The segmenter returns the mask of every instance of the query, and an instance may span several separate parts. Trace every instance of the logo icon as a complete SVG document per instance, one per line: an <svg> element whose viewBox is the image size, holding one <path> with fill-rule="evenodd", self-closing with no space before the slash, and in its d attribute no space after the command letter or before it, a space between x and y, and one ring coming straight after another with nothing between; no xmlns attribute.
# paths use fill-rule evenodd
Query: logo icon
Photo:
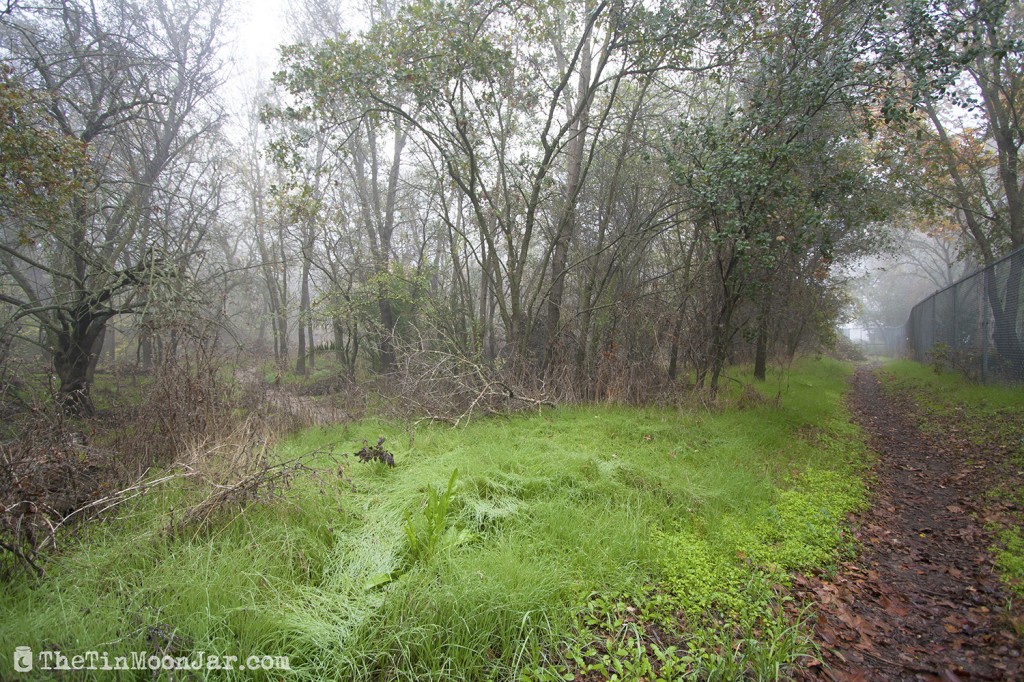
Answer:
<svg viewBox="0 0 1024 682"><path fill-rule="evenodd" d="M33 653L31 648L27 646L19 646L14 650L13 659L14 671L21 673L30 672L33 668Z"/></svg>

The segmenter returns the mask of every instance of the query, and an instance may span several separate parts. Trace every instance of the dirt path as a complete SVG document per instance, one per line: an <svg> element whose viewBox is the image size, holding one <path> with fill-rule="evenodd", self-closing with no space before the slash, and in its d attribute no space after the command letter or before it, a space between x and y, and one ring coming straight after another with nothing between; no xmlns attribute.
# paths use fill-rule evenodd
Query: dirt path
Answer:
<svg viewBox="0 0 1024 682"><path fill-rule="evenodd" d="M800 582L797 589L821 605L815 631L825 660L802 671L803 680L1024 680L1021 644L1005 612L1010 594L995 575L990 554L985 551L994 539L984 530L986 482L997 465L974 452L964 452L961 440L924 435L914 419L913 406L885 392L871 369L859 369L853 380L851 406L855 419L866 431L879 458L871 488L872 507L857 520L857 538L865 549L855 564L845 564L830 583L815 579Z"/></svg>
<svg viewBox="0 0 1024 682"><path fill-rule="evenodd" d="M299 424L318 425L332 425L354 420L348 412L337 405L334 396L326 397L322 395L298 395L276 384L266 382L257 368L235 369L235 379L252 390L264 401L277 410L297 420Z"/></svg>

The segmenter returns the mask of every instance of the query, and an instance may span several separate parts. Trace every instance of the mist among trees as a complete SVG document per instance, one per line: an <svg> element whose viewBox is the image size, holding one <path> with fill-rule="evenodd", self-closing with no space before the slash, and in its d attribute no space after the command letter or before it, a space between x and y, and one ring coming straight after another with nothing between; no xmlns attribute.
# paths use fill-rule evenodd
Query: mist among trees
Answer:
<svg viewBox="0 0 1024 682"><path fill-rule="evenodd" d="M367 2L350 22L351 10L312 0L289 7L290 36L274 76L251 92L241 112L225 110L222 44L233 9L224 2L9 2L0 15L3 137L0 147L0 319L6 380L25 368L53 371L53 391L71 412L89 413L96 366L146 372L196 344L210 351L273 357L281 375L306 375L325 362L352 381L430 373L439 367L535 400L642 402L672 390L716 390L729 363L750 362L761 379L769 362L830 344L837 321L851 311L850 268L899 242L914 241L920 256L945 247L947 263L987 263L1024 243L1019 174L1022 12L1018 2L728 2ZM1000 344L1019 347L1012 302L994 300Z"/></svg>

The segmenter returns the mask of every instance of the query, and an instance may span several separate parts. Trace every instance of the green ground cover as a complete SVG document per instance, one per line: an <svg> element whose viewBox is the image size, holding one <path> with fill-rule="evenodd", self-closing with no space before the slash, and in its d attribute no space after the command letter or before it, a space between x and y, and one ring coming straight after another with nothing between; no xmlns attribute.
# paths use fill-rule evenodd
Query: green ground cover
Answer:
<svg viewBox="0 0 1024 682"><path fill-rule="evenodd" d="M95 649L119 656L134 651L236 655L288 655L289 671L217 671L216 679L397 680L571 679L576 672L631 679L786 678L787 665L813 651L797 609L786 605L785 587L793 571L830 571L851 548L843 530L846 514L864 502L865 449L841 402L849 367L823 359L804 362L766 385L773 400L736 399L720 410L606 407L555 408L512 417L480 419L458 429L440 425L409 427L375 420L303 431L277 448L282 459L317 450L352 451L383 436L397 466L320 456L321 474L303 474L273 500L227 511L201 526L176 527L171 521L202 494L187 483L154 491L104 522L92 524L48 562L44 580L21 578L0 592L0 652L23 646L72 654ZM0 678L12 676L10 656L0 656ZM98 671L76 677L110 679L113 673Z"/></svg>

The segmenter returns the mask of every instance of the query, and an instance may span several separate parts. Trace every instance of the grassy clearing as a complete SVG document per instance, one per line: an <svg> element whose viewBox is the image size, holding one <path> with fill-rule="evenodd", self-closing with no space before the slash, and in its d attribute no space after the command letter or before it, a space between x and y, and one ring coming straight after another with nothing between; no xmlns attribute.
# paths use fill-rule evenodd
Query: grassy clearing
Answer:
<svg viewBox="0 0 1024 682"><path fill-rule="evenodd" d="M891 388L912 393L923 420L922 428L941 434L944 439L963 438L970 444L996 456L999 469L991 481L988 499L995 511L1006 512L995 514L988 527L998 535L998 545L992 549L1002 576L1018 595L1024 596L1024 519L1018 511L1024 507L1024 421L1024 388L1017 386L989 385L968 381L956 372L937 373L932 367L909 361L887 363L884 376Z"/></svg>
<svg viewBox="0 0 1024 682"><path fill-rule="evenodd" d="M829 361L805 362L770 387L781 390L781 403L712 412L608 407L568 408L470 423L466 428L420 427L413 434L399 425L373 420L303 432L280 447L282 458L334 445L349 453L384 436L398 466L345 459L340 476L327 456L323 475L302 478L271 504L251 505L202 529L171 530L168 522L199 494L185 486L153 493L105 524L95 524L48 565L47 578L5 586L0 599L0 652L25 644L35 650L147 652L290 656L290 670L256 674L255 678L412 680L563 679L587 670L622 679L785 677L786 666L811 648L786 603L785 586L790 571L830 570L848 548L841 528L846 514L863 501L864 450L840 403L848 368ZM235 670L216 673L222 679L253 679L254 673ZM9 656L2 656L0 678L11 675Z"/></svg>

